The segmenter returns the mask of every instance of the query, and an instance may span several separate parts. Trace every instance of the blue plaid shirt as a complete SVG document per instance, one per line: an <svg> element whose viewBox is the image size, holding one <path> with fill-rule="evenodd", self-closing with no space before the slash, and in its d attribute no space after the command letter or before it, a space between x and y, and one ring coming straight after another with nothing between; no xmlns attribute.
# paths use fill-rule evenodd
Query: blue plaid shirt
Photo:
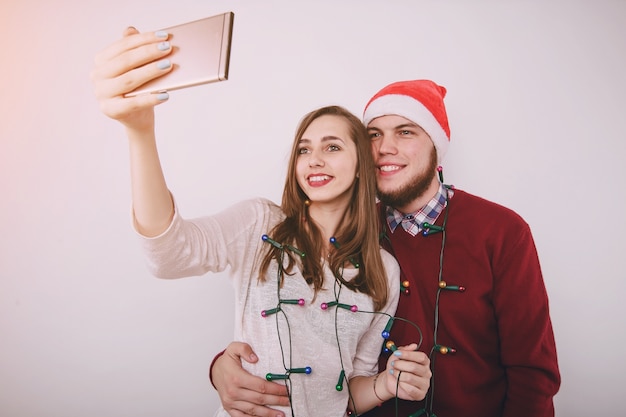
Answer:
<svg viewBox="0 0 626 417"><path fill-rule="evenodd" d="M414 236L424 230L423 225L424 221L433 225L443 210L446 204L446 195L451 199L455 191L451 188L447 188L440 183L438 192L424 207L413 213L405 214L388 205L386 208L386 214L387 222L392 233L393 233L398 225L401 225L404 230L411 235Z"/></svg>

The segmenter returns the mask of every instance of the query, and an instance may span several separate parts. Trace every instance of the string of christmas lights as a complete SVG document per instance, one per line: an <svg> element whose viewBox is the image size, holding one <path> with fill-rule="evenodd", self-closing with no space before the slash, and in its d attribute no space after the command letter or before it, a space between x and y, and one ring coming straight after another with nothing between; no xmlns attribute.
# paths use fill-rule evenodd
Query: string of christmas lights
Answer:
<svg viewBox="0 0 626 417"><path fill-rule="evenodd" d="M438 173L439 179L446 192L445 197L444 215L442 225L440 226L425 222L420 225L423 237L441 233L441 245L439 257L439 269L437 279L437 291L435 299L433 337L433 345L429 352L430 363L432 374L430 382L430 387L424 400L424 407L409 415L408 417L437 417L433 410L433 403L435 388L435 363L437 354L447 355L456 353L456 349L453 347L442 345L438 342L439 314L439 306L440 296L443 291L453 291L464 292L466 288L460 285L452 285L443 280L443 269L444 251L446 243L446 228L448 219L450 198L449 190L454 190L454 186L445 184L443 178L442 168L438 166ZM401 284L401 293L406 296L410 295L410 284L408 280L404 280ZM386 239L391 253L395 256L391 241L384 231L381 234L381 241Z"/></svg>
<svg viewBox="0 0 626 417"><path fill-rule="evenodd" d="M288 317L282 306L286 304L304 306L305 299L281 299L281 292L282 285L285 278L284 263L285 251L288 250L300 257L306 256L304 252L290 245L282 244L272 239L267 235L263 235L262 240L278 249L278 254L276 258L278 265L276 281L277 295L277 303L274 307L263 310L260 316L267 318L274 315L276 319L276 326L279 344L281 351L284 373L267 373L265 378L269 381L284 381L288 392L292 416L295 416L292 404L292 389L291 378L292 374L300 374L309 375L314 371L310 366L292 367L292 341L291 329ZM393 341L389 340L391 328L395 320L400 320L411 324L416 330L419 335L417 350L421 346L423 338L421 330L418 325L408 320L399 317L395 317L383 312L359 310L358 305L350 305L340 302L340 295L343 288L342 279L343 269L335 279L333 290L334 299L320 303L320 308L325 311L334 309L334 326L338 352L340 369L335 390L340 391L347 387L348 397L353 411L348 410L346 415L357 416L356 405L350 391L350 383L346 381L343 355L341 348L338 322L340 309L353 313L370 314L386 315L389 319L381 335L383 342L381 348L383 352L395 351L397 347ZM288 342L288 353L285 353L283 338L281 334L278 319L280 315L285 320ZM400 372L396 386L396 417L398 414L398 406L397 408ZM339 244L333 236L329 242L338 249ZM349 260L354 267L359 268L358 262L351 258Z"/></svg>

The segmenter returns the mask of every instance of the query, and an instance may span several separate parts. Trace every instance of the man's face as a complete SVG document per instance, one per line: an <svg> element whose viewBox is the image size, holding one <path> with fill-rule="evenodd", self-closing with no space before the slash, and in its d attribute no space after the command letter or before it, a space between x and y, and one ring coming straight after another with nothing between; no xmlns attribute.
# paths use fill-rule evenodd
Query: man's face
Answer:
<svg viewBox="0 0 626 417"><path fill-rule="evenodd" d="M376 170L377 185L379 198L384 204L392 206L405 213L412 212L422 207L434 194L434 187L439 186L436 178L437 162L436 151L432 141L429 136L421 127L404 117L393 115L386 115L374 119L369 123L368 128Z"/></svg>

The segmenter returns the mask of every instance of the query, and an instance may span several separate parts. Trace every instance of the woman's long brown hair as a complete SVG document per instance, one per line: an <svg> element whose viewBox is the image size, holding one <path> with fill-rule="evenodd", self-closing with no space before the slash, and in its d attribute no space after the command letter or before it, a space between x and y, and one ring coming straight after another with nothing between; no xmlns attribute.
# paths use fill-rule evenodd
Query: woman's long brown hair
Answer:
<svg viewBox="0 0 626 417"><path fill-rule="evenodd" d="M296 164L298 156L298 144L304 132L314 120L325 115L337 116L345 120L348 125L351 138L356 146L358 162L357 175L350 202L335 234L338 245L331 253L328 260L330 268L339 281L346 287L368 295L372 298L375 309L379 310L385 305L388 295L388 287L386 273L380 253L379 236L379 224L376 208L376 194L375 171L370 142L366 129L358 118L341 106L326 106L311 112L304 116L297 129L291 153L282 200L282 209L287 217L267 234L273 240L282 244L292 245L304 253L304 258L288 250L281 255L282 250L272 245L268 245L268 250L261 263L259 280L264 281L269 267L272 261L279 262L283 255L289 259L284 273L291 274L295 265L300 264L303 276L314 289L316 295L323 287L323 264L321 260L327 243L323 241L322 233L308 213L306 202L308 198L298 184L296 177ZM342 276L342 271L347 262L358 263L358 274L353 280L345 281Z"/></svg>

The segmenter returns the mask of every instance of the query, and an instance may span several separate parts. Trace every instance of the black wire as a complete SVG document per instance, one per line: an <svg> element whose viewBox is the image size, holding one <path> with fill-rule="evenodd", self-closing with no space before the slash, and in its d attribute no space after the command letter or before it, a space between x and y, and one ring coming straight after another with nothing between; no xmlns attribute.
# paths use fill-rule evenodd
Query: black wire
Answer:
<svg viewBox="0 0 626 417"><path fill-rule="evenodd" d="M281 356L286 375L285 384L287 390L292 417L294 413L292 401L292 387L290 378L290 374L288 371L292 366L292 355L291 330L288 318L287 316L281 307L281 302L280 291L284 274L283 264L284 262L284 248L281 247L278 258L277 279L277 299L278 297L277 312L275 322L276 323L277 335L281 352ZM282 339L279 324L279 313L281 313L285 320L289 337L289 367L287 367Z"/></svg>
<svg viewBox="0 0 626 417"><path fill-rule="evenodd" d="M439 300L442 289L439 287L436 295L434 317L433 346L429 353L430 366L432 371L430 386L424 401L425 406L423 410L427 413L425 417L435 417L433 410L435 378L434 366L436 357L434 353L437 346L437 340L439 320ZM449 213L449 190L451 186L443 184L446 193L445 198L444 218L442 225L442 238L439 261L438 283L442 282L443 269L444 251L446 240L446 229ZM395 256L395 252L393 249L393 245L385 227L380 234L380 240L386 240L391 253ZM420 346L422 342L422 334L417 325L408 320L400 318L394 318L394 320L401 320L414 325L418 330L420 334ZM395 407L397 417L399 404L396 395ZM381 204L380 216L384 216L384 206Z"/></svg>
<svg viewBox="0 0 626 417"><path fill-rule="evenodd" d="M285 252L284 245L282 245L276 258L278 264L277 273L277 294L278 302L276 308L276 329L281 352L281 356L286 377L284 382L287 389L291 412L294 417L294 411L292 401L292 386L290 369L293 368L293 351L291 329L288 317L282 307L281 288L284 277L284 258ZM335 308L334 320L335 324L335 333L341 369L345 377L345 370L343 360L343 355L339 338L338 319L339 301L341 292L343 288L342 280L343 270L343 266L339 277L336 276L333 291L336 303ZM358 310L354 313L375 314L386 315L389 319L402 321L411 325L416 329L419 335L419 340L416 350L419 350L423 342L423 334L421 328L415 323L407 319L393 316L384 312ZM284 347L279 324L279 313L284 318L288 333L289 347L288 355L289 361L289 366L287 366ZM345 379L348 393L348 400L351 404L355 415L358 415L355 402L350 388L349 379ZM395 399L395 415L398 416L399 410L398 400L400 377L402 371L400 371L397 377Z"/></svg>

